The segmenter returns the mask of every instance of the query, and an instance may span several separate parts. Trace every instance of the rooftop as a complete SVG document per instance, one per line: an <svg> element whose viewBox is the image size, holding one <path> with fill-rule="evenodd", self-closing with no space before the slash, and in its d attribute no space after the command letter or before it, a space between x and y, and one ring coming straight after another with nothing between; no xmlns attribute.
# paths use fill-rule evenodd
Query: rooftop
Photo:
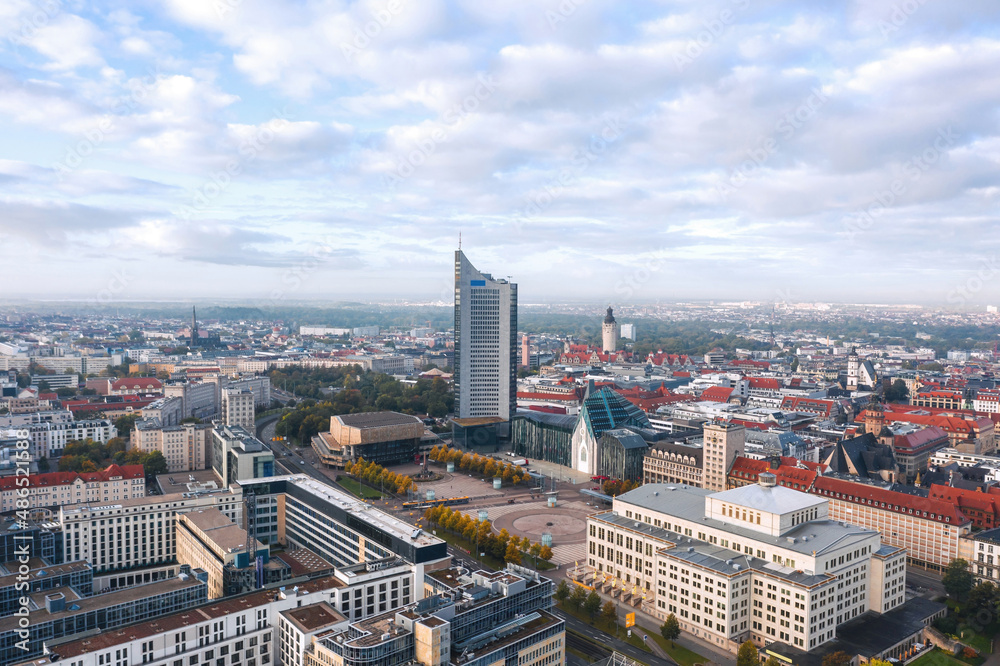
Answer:
<svg viewBox="0 0 1000 666"><path fill-rule="evenodd" d="M326 601L316 603L280 612L284 617L303 633L312 633L347 620L344 616L333 609Z"/></svg>
<svg viewBox="0 0 1000 666"><path fill-rule="evenodd" d="M721 501L765 512L777 514L784 514L819 505L824 504L826 500L782 486L777 485L769 487L758 484L749 484L745 486L725 491L714 493L712 497Z"/></svg>
<svg viewBox="0 0 1000 666"><path fill-rule="evenodd" d="M390 411L383 411L381 412L368 412L335 416L346 426L362 429L398 425L409 425L420 421L417 417Z"/></svg>

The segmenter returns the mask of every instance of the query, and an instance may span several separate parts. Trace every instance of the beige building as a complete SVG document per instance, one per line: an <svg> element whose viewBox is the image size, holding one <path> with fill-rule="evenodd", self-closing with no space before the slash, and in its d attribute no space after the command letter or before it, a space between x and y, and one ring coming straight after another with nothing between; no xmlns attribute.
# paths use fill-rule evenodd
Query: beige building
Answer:
<svg viewBox="0 0 1000 666"><path fill-rule="evenodd" d="M201 470L206 468L206 456L212 444L212 426L208 424L184 424L172 426L162 426L158 419L143 419L136 422L132 437L132 445L143 452L160 451L166 460L169 473Z"/></svg>
<svg viewBox="0 0 1000 666"><path fill-rule="evenodd" d="M702 447L681 443L659 443L653 445L645 456L643 462L643 483L667 483L684 484L696 487L703 487Z"/></svg>
<svg viewBox="0 0 1000 666"><path fill-rule="evenodd" d="M145 477L142 465L112 465L105 469L95 472L54 472L27 476L27 486L23 476L9 476L0 478L0 511L5 512L26 508L30 509L79 504L90 502L114 502L145 497Z"/></svg>
<svg viewBox="0 0 1000 666"><path fill-rule="evenodd" d="M283 611L278 614L278 625L277 629L278 639L278 662L284 666L303 666L304 661L303 657L307 648L311 646L313 637L322 632L346 627L348 620L334 609L330 604L325 601Z"/></svg>
<svg viewBox="0 0 1000 666"><path fill-rule="evenodd" d="M780 641L806 651L833 640L838 626L867 612L883 613L904 603L905 550L885 545L877 531L835 522L826 499L777 485L773 474L762 473L760 483L720 492L669 484L648 484L614 499L613 510L588 518L588 579L597 589L663 619L673 612L683 630L732 652L747 638L759 645Z"/></svg>
<svg viewBox="0 0 1000 666"><path fill-rule="evenodd" d="M175 516L189 511L216 507L235 523L242 522L242 491L237 485L227 489L145 497L114 502L96 502L59 508L59 521L62 526L64 561L86 560L92 564L95 573L173 563L176 558Z"/></svg>
<svg viewBox="0 0 1000 666"><path fill-rule="evenodd" d="M735 458L744 454L746 432L744 426L723 422L705 423L704 429L703 450L704 471L703 476L703 487L712 491L724 491L727 486L727 474Z"/></svg>
<svg viewBox="0 0 1000 666"><path fill-rule="evenodd" d="M215 507L190 511L176 517L176 550L178 562L205 570L208 574L208 599L215 599L226 596L226 567L244 568L250 565L248 558L248 533ZM258 549L267 552L267 546L258 542Z"/></svg>
<svg viewBox="0 0 1000 666"><path fill-rule="evenodd" d="M223 417L224 424L230 426L239 426L252 432L254 428L255 413L253 392L248 389L226 387L222 391L222 398L221 413Z"/></svg>

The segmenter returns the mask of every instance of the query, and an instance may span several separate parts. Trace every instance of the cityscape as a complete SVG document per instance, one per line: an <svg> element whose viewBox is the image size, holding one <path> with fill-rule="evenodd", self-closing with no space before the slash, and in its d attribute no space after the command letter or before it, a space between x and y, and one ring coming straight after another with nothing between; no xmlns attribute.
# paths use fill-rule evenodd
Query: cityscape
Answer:
<svg viewBox="0 0 1000 666"><path fill-rule="evenodd" d="M0 238L13 267L0 300L0 666L1000 666L1000 283L998 269L1000 6L993 2L738 0L467 2L460 0L168 0L158 3L9 0L0 4Z"/></svg>

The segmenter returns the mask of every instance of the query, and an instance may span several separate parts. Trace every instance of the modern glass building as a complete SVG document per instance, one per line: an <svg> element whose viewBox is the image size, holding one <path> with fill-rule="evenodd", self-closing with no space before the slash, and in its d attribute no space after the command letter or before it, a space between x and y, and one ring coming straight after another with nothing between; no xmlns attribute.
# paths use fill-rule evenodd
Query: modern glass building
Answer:
<svg viewBox="0 0 1000 666"><path fill-rule="evenodd" d="M458 417L462 419L482 417L499 417L507 422L516 412L517 350L517 285L506 280L495 279L489 274L481 273L472 265L461 250L455 252L455 304L454 337L455 341L454 380Z"/></svg>

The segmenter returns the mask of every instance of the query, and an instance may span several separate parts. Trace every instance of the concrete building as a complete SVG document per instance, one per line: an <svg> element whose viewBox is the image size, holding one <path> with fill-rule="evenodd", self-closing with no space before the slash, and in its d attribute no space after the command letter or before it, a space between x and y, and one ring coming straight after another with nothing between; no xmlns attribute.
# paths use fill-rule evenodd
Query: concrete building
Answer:
<svg viewBox="0 0 1000 666"><path fill-rule="evenodd" d="M289 548L306 548L338 566L400 557L413 564L415 598L419 600L422 590L416 588L426 569L439 566L448 556L444 541L333 487L302 474L244 481L240 484L244 492L254 494L259 515L271 515L270 521L257 520L257 539L268 544L278 543Z"/></svg>
<svg viewBox="0 0 1000 666"><path fill-rule="evenodd" d="M253 431L255 422L254 395L251 390L231 387L227 387L222 390L221 412L224 424L228 426L237 426L249 431Z"/></svg>
<svg viewBox="0 0 1000 666"><path fill-rule="evenodd" d="M832 521L828 500L775 484L775 475L764 473L757 484L721 492L668 484L650 484L615 498L612 511L596 514L588 518L588 579L601 589L662 619L673 612L684 630L733 653L747 638L760 646L780 640L807 651L834 639L838 626L867 612L883 613L904 603L905 550L883 544L878 532Z"/></svg>
<svg viewBox="0 0 1000 666"><path fill-rule="evenodd" d="M22 475L0 478L0 513L19 509L51 508L60 506L96 502L113 502L144 497L146 489L143 465L113 465L96 472L54 472L27 476L27 486Z"/></svg>
<svg viewBox="0 0 1000 666"><path fill-rule="evenodd" d="M482 273L471 264L461 250L455 252L455 312L454 335L455 344L454 379L458 418L498 417L507 422L516 413L517 346L517 285L503 279L493 279L491 275Z"/></svg>
<svg viewBox="0 0 1000 666"><path fill-rule="evenodd" d="M619 332L618 325L614 317L612 307L609 305L606 316L602 323L602 351L606 353L616 352L619 338Z"/></svg>
<svg viewBox="0 0 1000 666"><path fill-rule="evenodd" d="M178 561L207 572L208 599L216 599L238 592L231 588L231 570L244 570L255 565L248 558L248 533L215 507L190 511L176 516L176 549ZM268 551L267 545L259 544L258 549L266 559Z"/></svg>
<svg viewBox="0 0 1000 666"><path fill-rule="evenodd" d="M37 386L44 381L49 387L51 391L60 388L76 388L80 382L77 374L54 374L50 375L31 375L31 385Z"/></svg>
<svg viewBox="0 0 1000 666"><path fill-rule="evenodd" d="M240 481L270 477L274 475L274 453L249 431L239 426L217 425L212 429L212 466L224 486Z"/></svg>
<svg viewBox="0 0 1000 666"><path fill-rule="evenodd" d="M979 582L990 582L1000 586L1000 527L968 535L963 540L963 549L962 556L970 565L970 570Z"/></svg>
<svg viewBox="0 0 1000 666"><path fill-rule="evenodd" d="M396 612L383 614L314 636L304 656L304 666L338 665L347 666L418 664L422 666L482 666L513 663L519 666L554 666L565 662L565 622L550 613L552 586L550 581L528 570L510 566L502 572L475 571L468 575L456 569L443 569L427 575L425 584L439 594Z"/></svg>
<svg viewBox="0 0 1000 666"><path fill-rule="evenodd" d="M663 442L652 445L645 457L643 463L643 483L660 483L683 484L695 487L703 487L703 454L701 446L677 442Z"/></svg>
<svg viewBox="0 0 1000 666"><path fill-rule="evenodd" d="M723 422L712 422L704 424L703 433L703 487L711 491L718 491L725 490L727 486L727 475L734 460L744 454L746 431L744 426Z"/></svg>
<svg viewBox="0 0 1000 666"><path fill-rule="evenodd" d="M183 418L194 417L201 419L209 419L217 415L219 410L219 398L216 383L207 382L181 382L169 383L163 386L163 392L166 397L180 397L183 402Z"/></svg>
<svg viewBox="0 0 1000 666"><path fill-rule="evenodd" d="M114 502L107 501L60 507L58 522L62 525L62 561L89 561L97 573L126 570L168 564L176 560L175 515L198 509L217 508L238 525L243 519L242 492L237 485L230 489L144 497Z"/></svg>
<svg viewBox="0 0 1000 666"><path fill-rule="evenodd" d="M341 469L362 459L376 462L382 465L413 461L425 431L424 423L417 417L400 413L384 411L332 416L330 420L330 431L318 434L313 440L312 446L323 463Z"/></svg>
<svg viewBox="0 0 1000 666"><path fill-rule="evenodd" d="M31 423L26 425L31 443L29 451L34 459L56 457L60 457L67 443L71 441L83 441L87 439L100 443L105 443L119 434L111 421L106 419L99 420L65 421L51 421ZM29 416L42 418L45 414L39 413Z"/></svg>
<svg viewBox="0 0 1000 666"><path fill-rule="evenodd" d="M133 447L145 452L160 451L166 460L169 472L187 472L206 469L207 453L212 445L213 425L188 423L180 425L164 426L156 418L145 418L136 422L131 441Z"/></svg>
<svg viewBox="0 0 1000 666"><path fill-rule="evenodd" d="M166 397L155 401L146 406L141 409L141 414L144 419L156 419L164 426L177 426L183 418L183 400L178 397Z"/></svg>
<svg viewBox="0 0 1000 666"><path fill-rule="evenodd" d="M620 325L620 337L624 339L628 339L634 341L636 340L636 325L633 323L624 323Z"/></svg>

